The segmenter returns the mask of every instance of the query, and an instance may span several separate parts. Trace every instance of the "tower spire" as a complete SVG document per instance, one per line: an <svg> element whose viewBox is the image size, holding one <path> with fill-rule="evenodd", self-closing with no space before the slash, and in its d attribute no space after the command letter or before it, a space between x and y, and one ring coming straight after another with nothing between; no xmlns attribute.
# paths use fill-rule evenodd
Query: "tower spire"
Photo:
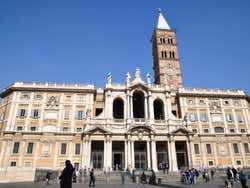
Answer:
<svg viewBox="0 0 250 188"><path fill-rule="evenodd" d="M159 17L158 15L158 20L156 28L159 29L165 29L170 30L171 29L164 17L162 13L162 11L160 7L158 10Z"/></svg>

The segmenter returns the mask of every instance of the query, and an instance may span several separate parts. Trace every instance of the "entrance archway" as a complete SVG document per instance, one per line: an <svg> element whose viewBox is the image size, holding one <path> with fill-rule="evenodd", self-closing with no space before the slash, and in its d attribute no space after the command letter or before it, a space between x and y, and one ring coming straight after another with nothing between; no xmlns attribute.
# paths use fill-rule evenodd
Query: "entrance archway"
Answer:
<svg viewBox="0 0 250 188"><path fill-rule="evenodd" d="M133 117L136 118L144 118L145 116L144 101L144 97L145 99L143 92L139 91L135 91L133 95Z"/></svg>
<svg viewBox="0 0 250 188"><path fill-rule="evenodd" d="M188 158L187 147L186 141L176 141L175 143L176 151L177 163L178 169L180 169L184 167L188 167L189 166L188 162Z"/></svg>

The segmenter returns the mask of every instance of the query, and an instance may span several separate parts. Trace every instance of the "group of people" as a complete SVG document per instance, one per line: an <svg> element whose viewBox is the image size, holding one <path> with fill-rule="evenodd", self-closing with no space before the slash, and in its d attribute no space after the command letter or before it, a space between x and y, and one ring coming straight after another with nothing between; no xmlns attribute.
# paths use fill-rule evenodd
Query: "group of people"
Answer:
<svg viewBox="0 0 250 188"><path fill-rule="evenodd" d="M151 170L151 176L150 174L149 178L147 182L147 177L144 171L142 172L141 177L141 184L143 185L147 184L147 183L152 185L156 185L156 175L154 171L155 170Z"/></svg>
<svg viewBox="0 0 250 188"><path fill-rule="evenodd" d="M159 162L158 169L163 171L164 175L166 172L168 175L169 168L168 163L167 163L164 161L163 160L160 164Z"/></svg>
<svg viewBox="0 0 250 188"><path fill-rule="evenodd" d="M226 188L230 188L235 186L236 182L240 182L242 187L243 188L247 188L247 184L246 186L247 181L247 177L243 170L237 170L236 168L232 167L231 169L229 166L226 173L227 177L227 181L226 179L225 184Z"/></svg>

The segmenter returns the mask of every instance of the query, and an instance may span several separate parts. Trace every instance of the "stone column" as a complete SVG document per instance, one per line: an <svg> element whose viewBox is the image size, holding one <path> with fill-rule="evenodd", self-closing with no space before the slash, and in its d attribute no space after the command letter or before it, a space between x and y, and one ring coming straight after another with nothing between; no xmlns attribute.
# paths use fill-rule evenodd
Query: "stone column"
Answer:
<svg viewBox="0 0 250 188"><path fill-rule="evenodd" d="M127 148L127 163L129 168L133 167L132 166L131 163L132 165L131 158L131 152L132 154L131 149L131 142L129 138L127 141L128 150Z"/></svg>
<svg viewBox="0 0 250 188"><path fill-rule="evenodd" d="M106 142L107 146L106 144L107 151L106 154L107 152L106 159L106 165L107 169L109 166L111 170L112 168L112 142L109 135L108 134L107 140L107 144Z"/></svg>
<svg viewBox="0 0 250 188"><path fill-rule="evenodd" d="M148 96L149 106L149 117L150 119L154 119L154 112L152 98L151 94L150 92Z"/></svg>
<svg viewBox="0 0 250 188"><path fill-rule="evenodd" d="M86 163L88 165L86 165L88 169L90 167L91 155L91 141L92 140L88 139L86 145L87 143L87 150L86 151L87 153L86 160L87 158Z"/></svg>
<svg viewBox="0 0 250 188"><path fill-rule="evenodd" d="M247 165L246 161L246 157L243 145L243 143L239 143L240 151L240 152L242 156L243 162L242 166L246 166Z"/></svg>
<svg viewBox="0 0 250 188"><path fill-rule="evenodd" d="M170 172L172 169L172 161L171 148L171 142L170 139L167 143L168 155L168 165Z"/></svg>
<svg viewBox="0 0 250 188"><path fill-rule="evenodd" d="M144 111L145 117L145 119L148 119L148 107L147 100L147 96L145 96L144 101L144 107L145 113Z"/></svg>
<svg viewBox="0 0 250 188"><path fill-rule="evenodd" d="M73 149L73 142L71 141L69 141L68 144L69 149L68 150L69 152L68 157L70 161L72 161L72 157L74 152Z"/></svg>
<svg viewBox="0 0 250 188"><path fill-rule="evenodd" d="M151 152L150 145L150 141L147 141L147 163L148 169L149 169L153 168L151 166Z"/></svg>
<svg viewBox="0 0 250 188"><path fill-rule="evenodd" d="M191 149L191 142L189 137L187 143L186 141L188 156L188 161L189 167L191 167L192 169L193 165L193 161Z"/></svg>
<svg viewBox="0 0 250 188"><path fill-rule="evenodd" d="M228 145L230 157L232 161L232 166L234 166L235 165L233 152L232 149L232 143L228 143Z"/></svg>
<svg viewBox="0 0 250 188"><path fill-rule="evenodd" d="M54 157L53 164L53 168L56 169L58 165L57 162L58 157L59 145L58 141L56 141L55 144L55 150L54 154L55 152ZM38 142L36 145L37 149L36 147L36 156L37 154L38 150L37 152L38 148Z"/></svg>
<svg viewBox="0 0 250 188"><path fill-rule="evenodd" d="M124 148L125 146L124 151L124 168L127 169L128 167L128 146L127 139L125 139L124 144Z"/></svg>
<svg viewBox="0 0 250 188"><path fill-rule="evenodd" d="M87 147L87 143L85 139L86 138L83 138L82 143L82 153L81 151L82 157L82 168L84 168L86 166L87 169L87 150L88 152Z"/></svg>
<svg viewBox="0 0 250 188"><path fill-rule="evenodd" d="M133 119L133 96L130 96L130 118Z"/></svg>
<svg viewBox="0 0 250 188"><path fill-rule="evenodd" d="M171 138L171 144L170 142L171 148L171 156L172 162L171 160L172 166L171 172L172 171L178 171L177 162L176 154L176 150L174 138Z"/></svg>
<svg viewBox="0 0 250 188"><path fill-rule="evenodd" d="M213 144L212 142L214 152L215 164L215 166L218 166L218 155L216 146L216 142L214 142Z"/></svg>
<svg viewBox="0 0 250 188"><path fill-rule="evenodd" d="M206 143L202 143L200 144L201 148L201 153L203 162L202 167L207 167L207 160L206 155L207 157Z"/></svg>
<svg viewBox="0 0 250 188"><path fill-rule="evenodd" d="M4 164L1 163L4 161L4 155L6 151L6 143L5 139L2 143L1 151L0 156L0 168L3 167Z"/></svg>
<svg viewBox="0 0 250 188"><path fill-rule="evenodd" d="M108 153L107 146L107 141L105 137L104 142L104 162L103 166L106 171L107 169L107 151Z"/></svg>
<svg viewBox="0 0 250 188"><path fill-rule="evenodd" d="M134 147L134 142L135 141L131 140L131 168L134 169L135 167L135 161L134 158L135 160Z"/></svg>
<svg viewBox="0 0 250 188"><path fill-rule="evenodd" d="M151 149L152 155L151 153L152 161L152 166L151 166L154 171L158 171L157 165L156 150L156 144L155 140L151 140Z"/></svg>

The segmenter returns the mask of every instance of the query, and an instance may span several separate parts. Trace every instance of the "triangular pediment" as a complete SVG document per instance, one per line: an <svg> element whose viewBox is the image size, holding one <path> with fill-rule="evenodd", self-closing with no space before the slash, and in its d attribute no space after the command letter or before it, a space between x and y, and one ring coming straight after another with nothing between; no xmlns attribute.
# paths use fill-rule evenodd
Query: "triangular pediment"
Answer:
<svg viewBox="0 0 250 188"><path fill-rule="evenodd" d="M94 126L83 132L86 134L111 134L112 132L111 131L104 127L100 126L96 125L98 126Z"/></svg>
<svg viewBox="0 0 250 188"><path fill-rule="evenodd" d="M171 132L171 134L178 135L189 135L192 134L190 135L195 134L193 132L185 128L180 127L182 128L177 128L177 129Z"/></svg>
<svg viewBox="0 0 250 188"><path fill-rule="evenodd" d="M148 89L148 88L145 84L141 83L135 83L137 84L133 84L130 86L131 90L144 90L144 91Z"/></svg>

